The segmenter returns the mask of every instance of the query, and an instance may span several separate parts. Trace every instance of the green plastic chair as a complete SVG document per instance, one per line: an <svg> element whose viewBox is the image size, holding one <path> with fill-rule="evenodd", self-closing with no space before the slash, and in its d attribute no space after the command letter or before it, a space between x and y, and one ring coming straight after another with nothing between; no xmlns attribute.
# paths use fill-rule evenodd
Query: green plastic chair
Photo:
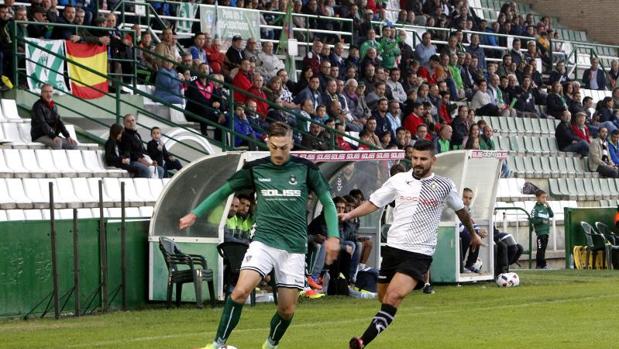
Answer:
<svg viewBox="0 0 619 349"><path fill-rule="evenodd" d="M605 255L606 250L604 238L598 234L592 226L588 222L581 221L580 224L582 229L585 236L586 243L586 247L585 268L590 269L596 265L597 257L597 252L602 251ZM593 255L593 263L588 263Z"/></svg>
<svg viewBox="0 0 619 349"><path fill-rule="evenodd" d="M557 198L559 199L564 197L564 196L559 187L558 181L560 180L553 178L551 178L547 181L549 181L549 188L550 194L553 198Z"/></svg>

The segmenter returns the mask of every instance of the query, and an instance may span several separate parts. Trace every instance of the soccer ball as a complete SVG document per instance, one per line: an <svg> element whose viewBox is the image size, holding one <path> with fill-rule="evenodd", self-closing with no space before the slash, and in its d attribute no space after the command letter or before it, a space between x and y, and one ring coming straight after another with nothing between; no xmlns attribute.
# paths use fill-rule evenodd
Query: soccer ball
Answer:
<svg viewBox="0 0 619 349"><path fill-rule="evenodd" d="M237 347L230 345L225 345L222 347L219 348L221 349L237 349Z"/></svg>
<svg viewBox="0 0 619 349"><path fill-rule="evenodd" d="M498 287L503 287L501 288L510 287L514 287L518 286L520 281L518 276L516 273L510 272L508 273L503 273L498 276L496 280L496 283Z"/></svg>

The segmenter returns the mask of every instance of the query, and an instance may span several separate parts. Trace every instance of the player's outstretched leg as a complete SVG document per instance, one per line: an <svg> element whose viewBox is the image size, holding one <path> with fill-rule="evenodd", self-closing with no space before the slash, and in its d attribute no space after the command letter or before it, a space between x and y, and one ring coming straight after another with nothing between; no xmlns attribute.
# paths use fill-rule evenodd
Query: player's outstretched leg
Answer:
<svg viewBox="0 0 619 349"><path fill-rule="evenodd" d="M417 285L417 280L407 275L400 273L396 273L388 286L384 296L382 299L381 310L377 312L372 321L361 337L353 337L349 343L349 349L360 349L364 348L391 324L397 312L397 308L401 302Z"/></svg>
<svg viewBox="0 0 619 349"><path fill-rule="evenodd" d="M271 321L269 335L262 347L262 349L276 349L279 343L292 321L296 307L296 305L298 298L298 290L294 288L278 288L278 308Z"/></svg>

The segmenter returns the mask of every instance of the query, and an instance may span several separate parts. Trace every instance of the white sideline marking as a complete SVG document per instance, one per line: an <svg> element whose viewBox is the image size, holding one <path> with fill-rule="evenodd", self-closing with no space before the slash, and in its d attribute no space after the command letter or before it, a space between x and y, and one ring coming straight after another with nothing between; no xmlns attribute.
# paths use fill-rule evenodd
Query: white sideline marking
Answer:
<svg viewBox="0 0 619 349"><path fill-rule="evenodd" d="M183 333L171 335L153 336L137 337L128 339L120 340L101 341L93 343L88 343L72 345L67 346L67 348L75 348L105 346L116 344L123 344L135 342L141 342L175 338L192 337L205 337L209 338L217 332L215 331L206 331L198 333ZM538 304L541 305L548 304L567 303L576 301L597 300L601 298L619 298L619 294L602 295L564 299L532 302L522 304L504 305L480 307L475 308L488 310L492 309L513 308L520 308ZM459 307L459 309L454 309L439 311L430 309L424 312L410 312L403 314L398 314L398 319L409 317L417 317L424 314L450 313L467 312L471 311L469 307ZM335 321L321 321L321 325L334 325L361 322L366 323L372 318L369 314L368 317ZM241 333L257 331L263 332L265 328L254 328L236 329L233 333ZM316 327L316 323L304 323L293 326L296 328ZM210 340L204 339L205 343ZM470 302L464 304L471 304Z"/></svg>

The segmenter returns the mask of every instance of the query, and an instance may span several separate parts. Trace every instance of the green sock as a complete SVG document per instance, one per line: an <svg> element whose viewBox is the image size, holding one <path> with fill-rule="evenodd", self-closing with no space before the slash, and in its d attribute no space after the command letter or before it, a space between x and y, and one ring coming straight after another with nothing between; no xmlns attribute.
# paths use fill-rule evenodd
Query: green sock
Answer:
<svg viewBox="0 0 619 349"><path fill-rule="evenodd" d="M277 345L283 336L291 322L292 322L292 318L288 320L283 319L277 311L273 317L271 321L270 331L268 339L273 346Z"/></svg>
<svg viewBox="0 0 619 349"><path fill-rule="evenodd" d="M233 330L239 322L243 305L235 302L229 297L228 297L225 304L216 335L215 342L219 344L224 344L227 340Z"/></svg>

